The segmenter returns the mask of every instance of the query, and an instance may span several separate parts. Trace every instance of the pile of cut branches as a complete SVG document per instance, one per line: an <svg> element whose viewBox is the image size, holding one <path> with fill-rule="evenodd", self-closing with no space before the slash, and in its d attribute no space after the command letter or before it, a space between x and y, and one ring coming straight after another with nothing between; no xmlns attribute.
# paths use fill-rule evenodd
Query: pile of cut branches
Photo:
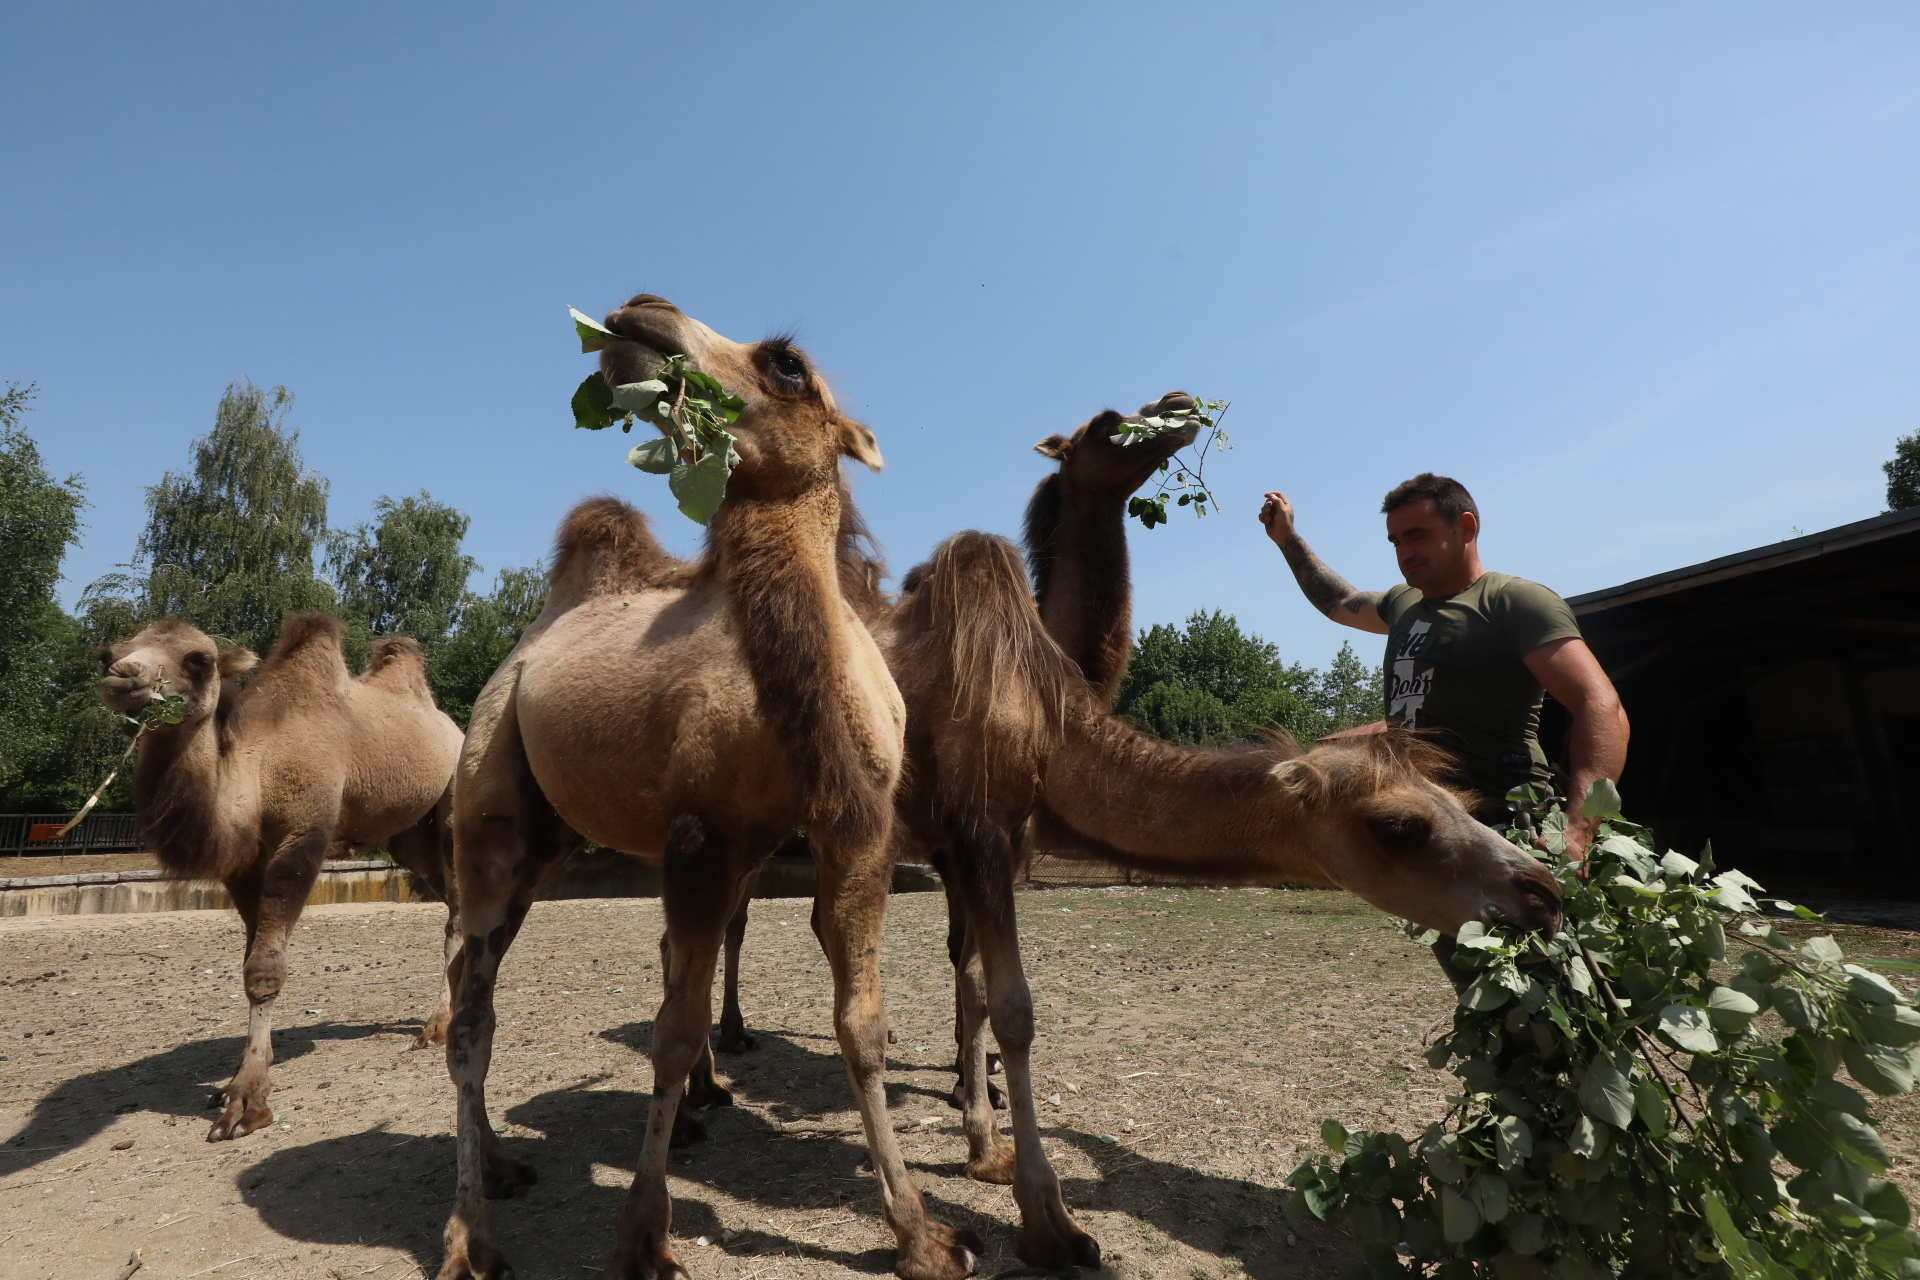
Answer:
<svg viewBox="0 0 1920 1280"><path fill-rule="evenodd" d="M1760 913L1759 884L1737 871L1714 872L1710 849L1697 860L1656 850L1648 830L1620 819L1617 791L1603 783L1586 811L1605 817L1589 855L1587 880L1562 856L1565 815L1556 809L1535 812L1565 894L1564 930L1553 938L1470 924L1459 931L1455 963L1475 976L1461 994L1451 1031L1430 1046L1429 1063L1451 1068L1462 1084L1446 1115L1417 1139L1323 1124L1327 1154L1305 1158L1290 1176L1289 1218L1345 1223L1365 1252L1360 1276L1498 1277L1502 1280L1587 1280L1600 1277L1920 1277L1920 1249L1905 1196L1886 1178L1888 1152L1873 1127L1867 1094L1906 1094L1920 1071L1920 1013L1905 992L1868 967L1915 969L1914 961L1848 963L1830 935L1794 944ZM1816 912L1775 901L1775 909L1818 922ZM1744 948L1728 956L1729 929Z"/></svg>

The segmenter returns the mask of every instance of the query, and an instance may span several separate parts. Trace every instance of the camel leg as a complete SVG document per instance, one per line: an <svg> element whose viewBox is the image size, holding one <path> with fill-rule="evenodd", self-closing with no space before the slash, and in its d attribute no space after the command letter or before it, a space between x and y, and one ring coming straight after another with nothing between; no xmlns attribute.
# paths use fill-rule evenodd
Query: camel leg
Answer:
<svg viewBox="0 0 1920 1280"><path fill-rule="evenodd" d="M992 1029L1001 1049L1015 1145L1014 1195L1023 1216L1017 1244L1018 1257L1031 1265L1053 1269L1070 1266L1099 1267L1100 1245L1076 1224L1062 1197L1058 1177L1042 1148L1031 1079L1031 1048L1034 1035L1033 1005L1020 954L1011 870L1014 859L1005 833L988 829L980 833L980 855L956 858L968 911L968 929L984 964Z"/></svg>
<svg viewBox="0 0 1920 1280"><path fill-rule="evenodd" d="M724 1052L735 1053L757 1049L756 1039L747 1033L739 1000L739 977L740 957L747 925L751 896L750 890L741 900L726 930L724 984L718 1048Z"/></svg>
<svg viewBox="0 0 1920 1280"><path fill-rule="evenodd" d="M706 1138L706 1127L690 1114L690 1110L733 1105L733 1093L718 1082L713 1045L704 1043L700 1056L689 1073L687 1089L675 1118L672 1145L676 1148L689 1146ZM758 864L738 888L739 902L727 926L725 935L726 961L725 994L719 1048L728 1050L727 1019L729 1014L746 1045L734 1047L754 1048L751 1038L745 1036L737 995L737 968L753 888L757 881ZM663 980L671 964L667 936L663 933L661 946Z"/></svg>
<svg viewBox="0 0 1920 1280"><path fill-rule="evenodd" d="M954 964L960 1047L960 1072L954 1091L968 1145L967 1176L977 1181L1005 1185L1015 1180L1016 1149L1001 1136L995 1114L995 1091L990 1084L987 1046L989 1006L985 970L978 948L964 931L959 929L961 952Z"/></svg>
<svg viewBox="0 0 1920 1280"><path fill-rule="evenodd" d="M971 1092L969 1069L974 1041L979 1041L983 1069L977 1073L983 1082L988 1110L1004 1107L1001 1093L989 1079L997 1067L998 1055L985 1049L986 1011L984 973L966 930L966 907L954 875L944 867L941 855L935 854L935 861L947 899L949 927L947 944L950 962L955 972L956 994L955 1004L956 1082L947 1100L950 1107L966 1113ZM990 1139L974 1140L975 1125L963 1120L970 1142L970 1170L992 1143ZM1010 1171L1007 1178L984 1177L980 1180L1003 1182L1010 1180Z"/></svg>
<svg viewBox="0 0 1920 1280"><path fill-rule="evenodd" d="M907 1170L889 1119L884 1087L888 1027L882 1000L879 969L880 940L891 877L891 863L885 840L850 847L811 829L819 876L813 923L834 978L836 1033L861 1114L872 1163L882 1193L884 1216L898 1243L893 1273L905 1280L960 1280L971 1273L980 1243L933 1218Z"/></svg>
<svg viewBox="0 0 1920 1280"><path fill-rule="evenodd" d="M242 910L250 934L242 973L249 1004L248 1036L235 1076L219 1091L223 1111L207 1133L208 1142L235 1139L271 1124L274 1116L266 1104L271 1088L269 1067L272 1062L271 1011L285 980L285 949L290 931L298 919L331 842L330 832L323 829L298 831L282 840L252 883L240 888L251 900L252 913Z"/></svg>
<svg viewBox="0 0 1920 1280"><path fill-rule="evenodd" d="M412 1047L416 1050L445 1043L446 1027L451 1016L452 992L449 970L460 947L457 883L453 880L450 840L450 797L445 797L419 823L389 840L386 848L395 863L423 882L447 907L443 939L442 993L437 1007L424 1024Z"/></svg>
<svg viewBox="0 0 1920 1280"><path fill-rule="evenodd" d="M512 1273L494 1240L489 1200L509 1198L538 1179L534 1167L506 1156L489 1121L485 1093L495 1030L494 992L500 964L525 921L542 871L552 862L573 852L584 842L555 815L521 761L517 762L518 797L499 808L519 807L511 817L496 811L455 826L456 881L460 888L460 947L448 971L454 1005L445 1041L449 1074L457 1092L457 1180L454 1205L443 1235L445 1254L437 1280L510 1280Z"/></svg>
<svg viewBox="0 0 1920 1280"><path fill-rule="evenodd" d="M722 842L705 820L683 813L669 827L663 871L663 906L668 924L663 946L664 999L652 1028L653 1087L647 1125L634 1179L617 1218L615 1253L604 1274L607 1280L666 1280L687 1275L670 1248L671 1202L666 1183L666 1167L676 1114L685 1095L689 1074L704 1055L710 1058L711 990L715 963L742 884Z"/></svg>

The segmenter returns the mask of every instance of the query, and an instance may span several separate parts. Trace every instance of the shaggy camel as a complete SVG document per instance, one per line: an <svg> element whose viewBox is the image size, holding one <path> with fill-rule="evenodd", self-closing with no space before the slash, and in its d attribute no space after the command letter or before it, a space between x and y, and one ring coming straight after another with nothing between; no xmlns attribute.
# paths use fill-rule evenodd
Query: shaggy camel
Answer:
<svg viewBox="0 0 1920 1280"><path fill-rule="evenodd" d="M1052 434L1036 444L1034 450L1060 464L1037 485L1026 512L1025 530L1037 604L1047 629L1109 704L1117 693L1131 651L1131 615L1125 504L1167 459L1194 440L1198 427L1180 428L1127 446L1112 439L1123 422L1196 408L1194 399L1176 390L1143 407L1131 419L1107 409L1069 435ZM739 1000L739 967L750 902L745 898L728 928L725 941L723 994L717 1048L728 1053L752 1050L757 1042L747 1033ZM710 1052L694 1070L686 1100L691 1106L728 1105L732 1095L717 1083ZM961 908L950 899L950 950L958 967L964 947ZM862 617L881 618L891 607L875 590L859 591ZM701 1135L701 1127L683 1116L675 1142L687 1143ZM868 556L869 573L852 572L870 586L881 578L878 561ZM861 538L847 542L857 567Z"/></svg>
<svg viewBox="0 0 1920 1280"><path fill-rule="evenodd" d="M208 1104L224 1108L208 1134L209 1141L239 1137L270 1123L271 1010L284 982L286 944L324 860L353 844L387 841L396 861L430 881L456 911L444 871L443 835L449 784L462 739L459 729L432 703L419 644L407 638L382 638L362 676L350 677L342 655L340 623L322 614L289 614L265 663L243 648L220 649L206 634L175 618L157 622L131 639L98 651L105 671L98 693L108 709L132 714L167 695L187 700L182 721L145 728L133 780L142 839L172 875L222 881L246 925L245 988L250 1004L247 1040L236 1073ZM445 995L422 1040L445 1020Z"/></svg>
<svg viewBox="0 0 1920 1280"><path fill-rule="evenodd" d="M505 1157L487 1120L484 1088L494 1029L492 994L501 959L524 921L540 871L587 840L660 860L667 929L663 1002L653 1024L653 1096L633 1184L620 1212L609 1278L685 1275L669 1246L671 1207L665 1176L671 1130L691 1069L707 1047L713 970L724 932L765 859L797 823L806 823L820 876L814 923L835 980L835 1024L897 1249L894 1271L908 1280L956 1280L970 1271L973 1257L955 1231L933 1219L908 1173L887 1117L883 1082L886 1029L879 988L878 945L889 883L892 794L900 769L904 708L876 645L847 598L839 549L849 527L839 457L881 465L872 433L839 413L824 384L790 342L733 343L652 295L638 295L606 321L624 340L601 352L602 372L615 386L646 379L677 353L746 402L734 430L739 458L699 564L678 564L654 540L643 516L611 498L582 503L561 527L547 605L479 698L457 772L453 826L463 941L451 968L455 1008L447 1039L448 1069L458 1089L458 1180L441 1279L507 1275L485 1202L534 1179L532 1170Z"/></svg>
<svg viewBox="0 0 1920 1280"><path fill-rule="evenodd" d="M1003 539L971 532L953 537L906 579L900 607L877 629L909 709L907 752L914 765L901 785L902 818L929 850L963 915L960 996L969 1176L1012 1184L1022 1215L1018 1254L1034 1266L1098 1265L1099 1246L1071 1219L1040 1143L1031 1090L1032 1005L1019 952L1013 893L1026 823L1051 812L1122 861L1189 879L1249 883L1284 879L1345 889L1392 913L1450 933L1469 920L1508 920L1529 928L1552 928L1559 914L1559 887L1542 866L1473 820L1454 793L1433 780L1445 757L1409 733L1375 735L1302 753L1292 742L1209 750L1181 747L1149 736L1107 713L1106 701L1046 633L1028 590L1016 549ZM1003 1058L1015 1144L1010 1151L999 1134L987 1092L984 1023L989 1020Z"/></svg>

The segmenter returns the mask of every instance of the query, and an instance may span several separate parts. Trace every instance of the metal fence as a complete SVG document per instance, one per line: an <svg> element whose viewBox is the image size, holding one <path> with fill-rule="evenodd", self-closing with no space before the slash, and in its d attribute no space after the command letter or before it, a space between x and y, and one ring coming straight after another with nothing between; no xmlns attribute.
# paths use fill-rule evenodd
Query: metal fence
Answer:
<svg viewBox="0 0 1920 1280"><path fill-rule="evenodd" d="M112 814L92 813L62 839L53 839L53 834L71 818L72 814L22 814L0 815L0 857L55 856L89 853L138 852L142 847L134 813Z"/></svg>

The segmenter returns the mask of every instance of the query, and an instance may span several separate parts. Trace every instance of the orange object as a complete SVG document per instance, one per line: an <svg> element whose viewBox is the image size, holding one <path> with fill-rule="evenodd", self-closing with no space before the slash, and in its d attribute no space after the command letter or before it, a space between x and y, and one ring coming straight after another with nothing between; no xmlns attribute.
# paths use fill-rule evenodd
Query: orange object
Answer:
<svg viewBox="0 0 1920 1280"><path fill-rule="evenodd" d="M53 823L37 823L30 826L28 837L28 842L41 842L58 840L63 837L65 828L63 824Z"/></svg>

